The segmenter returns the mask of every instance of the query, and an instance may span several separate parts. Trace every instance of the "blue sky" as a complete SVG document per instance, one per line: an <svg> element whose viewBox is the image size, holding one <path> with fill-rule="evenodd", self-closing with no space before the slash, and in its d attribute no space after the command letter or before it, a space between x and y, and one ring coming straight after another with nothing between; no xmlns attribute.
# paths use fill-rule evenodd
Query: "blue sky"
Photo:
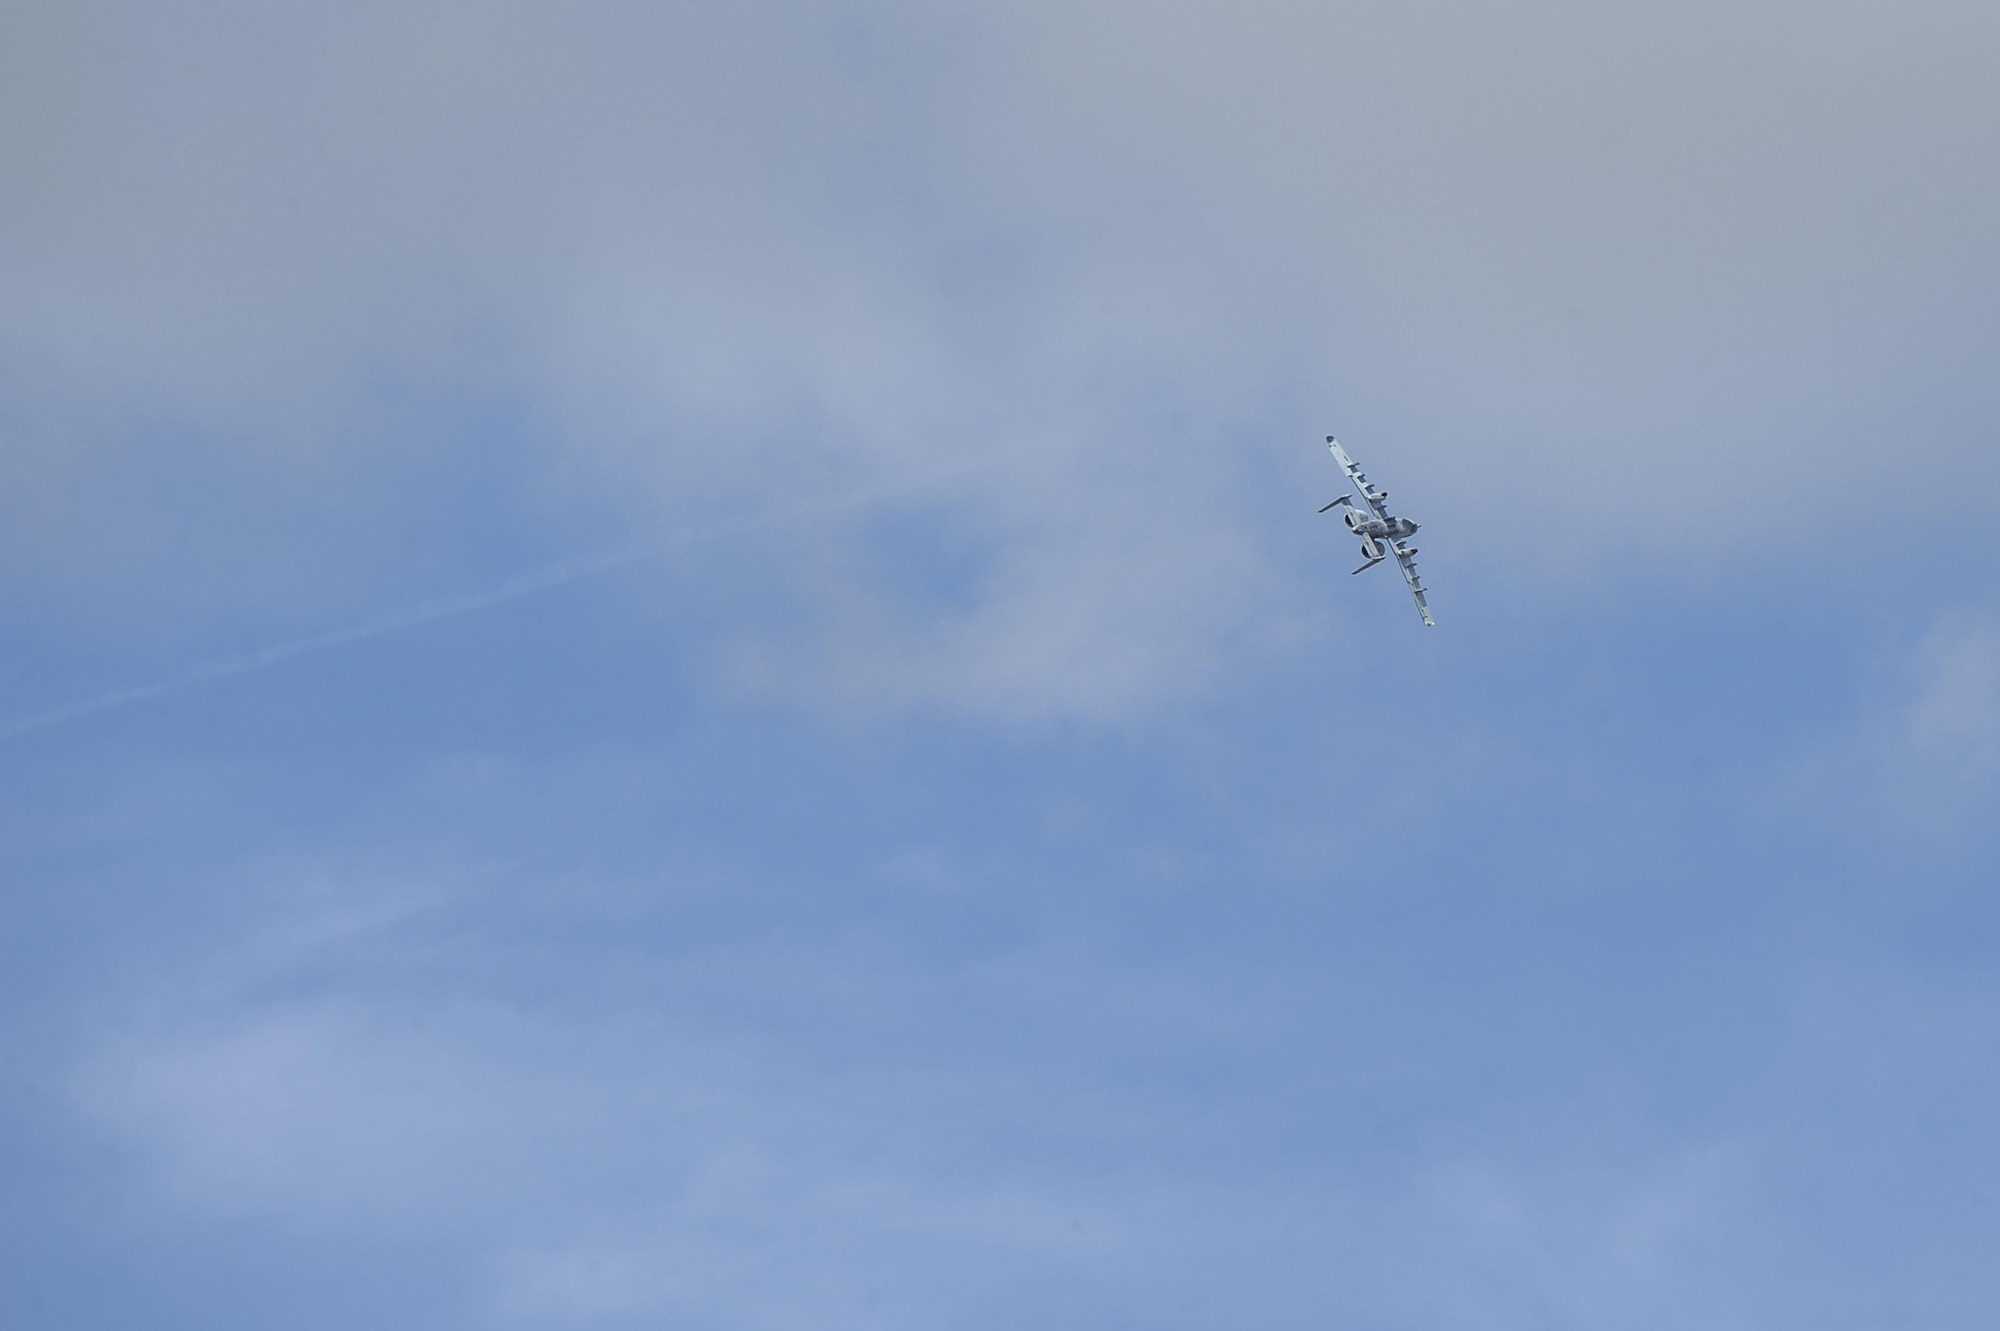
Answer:
<svg viewBox="0 0 2000 1331"><path fill-rule="evenodd" d="M1669 6L909 5L831 1L747 6L16 6L0 30L0 439L0 1034L0 1312L9 1326L1806 1328L1985 1327L2000 1310L2000 905L2000 608L1994 335L2000 331L2000 23L1975 6ZM1331 431L1419 522L1436 630L1314 510L1338 492Z"/></svg>

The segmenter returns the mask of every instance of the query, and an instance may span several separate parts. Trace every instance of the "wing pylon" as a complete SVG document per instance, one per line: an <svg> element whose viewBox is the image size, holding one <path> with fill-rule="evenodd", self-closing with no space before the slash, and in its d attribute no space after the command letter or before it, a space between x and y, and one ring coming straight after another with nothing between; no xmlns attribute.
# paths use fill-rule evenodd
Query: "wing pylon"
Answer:
<svg viewBox="0 0 2000 1331"><path fill-rule="evenodd" d="M1415 550L1396 543L1391 548L1413 597L1423 622L1427 626L1436 626L1427 606L1426 592L1421 583L1414 559Z"/></svg>
<svg viewBox="0 0 2000 1331"><path fill-rule="evenodd" d="M1363 500L1379 519L1388 520L1390 515L1386 506L1387 492L1378 489L1374 486L1334 437L1328 436L1327 440L1331 453L1359 492Z"/></svg>

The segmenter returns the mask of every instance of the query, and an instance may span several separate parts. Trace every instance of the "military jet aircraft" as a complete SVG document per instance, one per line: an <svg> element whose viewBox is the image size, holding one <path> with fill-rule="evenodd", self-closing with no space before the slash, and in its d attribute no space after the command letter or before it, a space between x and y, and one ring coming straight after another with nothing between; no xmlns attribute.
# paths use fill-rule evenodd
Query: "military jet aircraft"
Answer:
<svg viewBox="0 0 2000 1331"><path fill-rule="evenodd" d="M1418 523L1391 515L1386 505L1387 493L1373 486L1333 436L1326 437L1333 456L1368 505L1364 510L1345 494L1320 510L1322 514L1340 506L1346 526L1360 538L1360 551L1365 562L1352 573L1358 574L1393 556L1398 563L1425 625L1434 626L1414 560L1417 549L1403 542L1418 530Z"/></svg>

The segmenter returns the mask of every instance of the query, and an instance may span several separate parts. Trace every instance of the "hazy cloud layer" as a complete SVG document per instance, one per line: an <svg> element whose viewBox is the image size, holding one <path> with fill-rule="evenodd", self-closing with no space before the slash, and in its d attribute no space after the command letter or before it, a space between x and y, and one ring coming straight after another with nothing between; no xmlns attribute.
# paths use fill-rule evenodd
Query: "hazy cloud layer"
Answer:
<svg viewBox="0 0 2000 1331"><path fill-rule="evenodd" d="M1991 404L1982 362L1948 349L1995 327L1994 21L1979 7L1631 7L946 6L793 4L735 7L358 6L334 11L48 5L12 18L5 250L10 581L32 594L44 569L132 614L133 588L212 618L327 598L376 614L401 590L464 591L470 567L452 493L475 470L558 548L593 527L673 522L718 503L933 476L976 536L950 630L911 638L854 582L811 584L862 660L912 658L897 691L1095 713L1156 692L1240 621L1232 601L1272 590L1261 515L1233 498L1285 476L1301 504L1329 485L1313 439L1337 428L1449 527L1536 575L1629 545L1699 563L1846 520L1856 489L1895 477L1899 497L1969 521L1989 518ZM1561 542L1511 542L1520 506L1554 506ZM1081 657L1140 657L1097 684L1051 682ZM1987 404L1976 417L1937 409L1972 392Z"/></svg>

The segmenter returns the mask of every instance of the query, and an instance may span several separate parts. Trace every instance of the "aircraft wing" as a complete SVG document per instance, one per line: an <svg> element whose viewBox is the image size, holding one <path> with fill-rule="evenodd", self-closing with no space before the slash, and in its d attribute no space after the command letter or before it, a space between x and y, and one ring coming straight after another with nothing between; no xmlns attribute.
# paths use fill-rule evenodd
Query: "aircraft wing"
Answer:
<svg viewBox="0 0 2000 1331"><path fill-rule="evenodd" d="M1358 466L1333 437L1329 435L1327 442L1333 456L1359 492L1361 497L1378 518L1386 520L1390 517L1386 504L1386 492L1380 491L1371 484Z"/></svg>
<svg viewBox="0 0 2000 1331"><path fill-rule="evenodd" d="M1435 626L1427 606L1426 592L1420 581L1413 554L1404 548L1399 541L1391 544L1390 549L1395 556L1424 622L1428 626Z"/></svg>

